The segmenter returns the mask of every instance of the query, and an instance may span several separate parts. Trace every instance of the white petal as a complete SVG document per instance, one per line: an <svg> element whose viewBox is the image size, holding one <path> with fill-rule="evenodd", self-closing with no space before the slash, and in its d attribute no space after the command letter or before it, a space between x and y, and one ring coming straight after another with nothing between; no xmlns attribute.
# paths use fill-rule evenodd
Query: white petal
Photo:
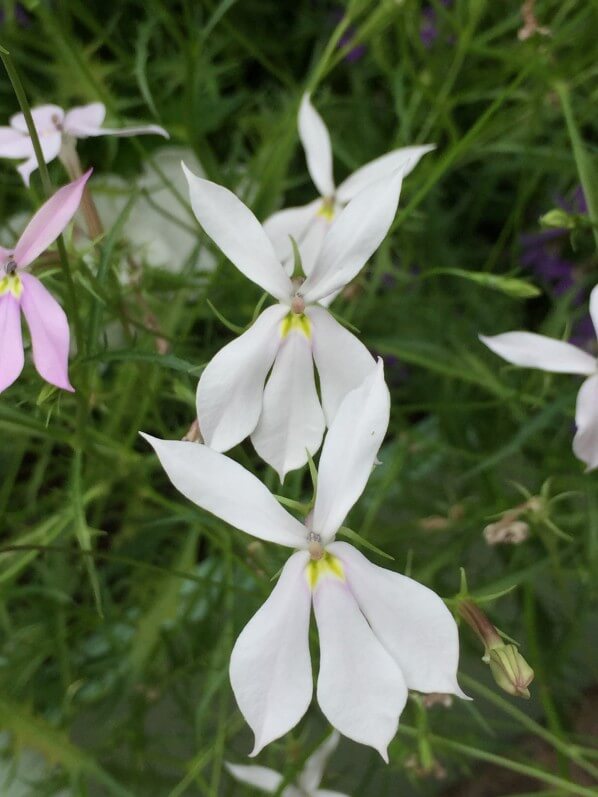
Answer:
<svg viewBox="0 0 598 797"><path fill-rule="evenodd" d="M235 779L240 782L256 788L264 792L273 794L277 791L283 779L282 775L266 767L249 765L236 765L225 762L226 768Z"/></svg>
<svg viewBox="0 0 598 797"><path fill-rule="evenodd" d="M316 215L309 227L304 237L299 246L304 275L308 276L313 270L320 254L323 244L332 224L331 220L321 215ZM331 297L330 300L335 297Z"/></svg>
<svg viewBox="0 0 598 797"><path fill-rule="evenodd" d="M397 149L371 161L355 171L337 188L337 196L340 202L347 202L354 197L362 190L370 184L397 170L402 170L404 178L410 173L425 154L435 149L435 145L423 145L421 146L410 146Z"/></svg>
<svg viewBox="0 0 598 797"><path fill-rule="evenodd" d="M350 201L333 223L323 243L321 251L313 270L306 280L301 291L307 302L314 302L343 287L355 277L384 239L395 217L402 183L402 175L400 171L386 178L371 184Z"/></svg>
<svg viewBox="0 0 598 797"><path fill-rule="evenodd" d="M318 703L329 722L344 735L357 742L369 745L377 749L384 760L388 763L387 747L397 730L399 717L407 699L407 689L398 666L378 640L361 612L347 584L333 576L325 576L319 580L314 593L313 602L320 640L320 667L317 685Z"/></svg>
<svg viewBox="0 0 598 797"><path fill-rule="evenodd" d="M95 134L101 134L99 131L104 121L106 113L106 109L104 104L100 102L95 102L80 106L75 107L66 113L63 126L65 131L70 135L77 137L84 137Z"/></svg>
<svg viewBox="0 0 598 797"><path fill-rule="evenodd" d="M305 765L299 777L299 784L304 791L310 793L318 788L322 780L326 765L330 757L336 749L340 740L340 736L337 731L333 731L329 736L314 752L307 760Z"/></svg>
<svg viewBox="0 0 598 797"><path fill-rule="evenodd" d="M280 262L290 261L291 271L293 263L293 250L290 237L294 238L298 245L301 245L310 226L317 216L317 212L322 201L318 199L304 206L288 208L277 212L268 217L263 224L263 228L273 245L276 255Z"/></svg>
<svg viewBox="0 0 598 797"><path fill-rule="evenodd" d="M309 95L305 94L302 99L298 117L299 135L305 152L308 169L314 183L323 198L333 196L335 190L332 166L332 151L329 134L325 124L320 116L311 103Z"/></svg>
<svg viewBox="0 0 598 797"><path fill-rule="evenodd" d="M31 113L36 130L40 138L48 134L51 134L57 131L64 118L64 110L55 104L46 104L32 109ZM10 118L10 125L21 132L28 135L29 133L26 121L23 113L17 113Z"/></svg>
<svg viewBox="0 0 598 797"><path fill-rule="evenodd" d="M440 597L430 589L407 577L372 564L355 547L343 542L334 542L327 549L341 560L351 590L374 633L400 667L408 688L423 692L451 693L464 697L457 681L459 650L458 628L452 615Z"/></svg>
<svg viewBox="0 0 598 797"><path fill-rule="evenodd" d="M573 442L573 449L576 457L587 465L587 471L598 467L598 375L594 375L584 381L579 391L577 398L575 418L577 429Z"/></svg>
<svg viewBox="0 0 598 797"><path fill-rule="evenodd" d="M316 390L310 342L301 331L291 331L282 342L263 395L262 413L257 426L251 437L254 446L258 454L276 470L283 482L287 472L302 467L308 460L307 451L312 456L320 446L325 427L324 416Z"/></svg>
<svg viewBox="0 0 598 797"><path fill-rule="evenodd" d="M305 527L285 510L281 506L260 480L235 461L201 444L191 442L163 440L141 433L156 452L165 471L174 486L189 500L233 526L257 538L296 548L305 547Z"/></svg>
<svg viewBox="0 0 598 797"><path fill-rule="evenodd" d="M320 457L317 490L312 523L314 531L321 535L324 542L332 539L346 516L365 488L389 422L390 396L384 380L383 365L381 358L376 368L366 379L361 386L348 394L341 404L327 434Z"/></svg>
<svg viewBox="0 0 598 797"><path fill-rule="evenodd" d="M255 745L251 755L257 755L264 746L288 732L301 720L310 703L313 689L311 663L308 640L311 597L305 570L310 555L302 551L292 555L284 566L279 579L270 596L240 634L233 649L230 662L231 683L239 708L255 734Z"/></svg>
<svg viewBox="0 0 598 797"><path fill-rule="evenodd" d="M40 145L45 163L50 163L59 154L62 143L62 137L61 133L57 132L40 137ZM34 152L26 161L18 166L17 169L26 185L29 186L31 174L38 168L38 161Z"/></svg>
<svg viewBox="0 0 598 797"><path fill-rule="evenodd" d="M590 296L589 309L592 320L593 325L597 335L598 335L598 285L592 289Z"/></svg>
<svg viewBox="0 0 598 797"><path fill-rule="evenodd" d="M30 156L33 151L31 140L29 136L9 126L0 127L0 157L5 158L25 158Z"/></svg>
<svg viewBox="0 0 598 797"><path fill-rule="evenodd" d="M189 185L190 199L193 210L202 227L226 256L242 273L277 299L288 302L292 292L292 285L289 277L285 272L264 229L251 211L230 191L222 186L194 175L183 165L183 169Z"/></svg>
<svg viewBox="0 0 598 797"><path fill-rule="evenodd" d="M596 370L596 359L572 344L537 334L521 331L515 331L493 336L479 336L480 340L495 353L509 362L519 366L526 366L552 372L590 375Z"/></svg>
<svg viewBox="0 0 598 797"><path fill-rule="evenodd" d="M208 445L218 451L225 451L236 445L255 430L262 410L262 401L265 379L271 367L281 342L280 324L289 310L280 304L266 309L246 332L222 348L209 363L202 373L197 387L197 413L203 437Z"/></svg>
<svg viewBox="0 0 598 797"><path fill-rule="evenodd" d="M315 363L319 374L323 408L328 425L330 425L342 400L348 392L360 386L366 378L376 367L374 358L356 336L345 328L325 309L316 306L312 306L305 310L313 325L313 342L312 346Z"/></svg>

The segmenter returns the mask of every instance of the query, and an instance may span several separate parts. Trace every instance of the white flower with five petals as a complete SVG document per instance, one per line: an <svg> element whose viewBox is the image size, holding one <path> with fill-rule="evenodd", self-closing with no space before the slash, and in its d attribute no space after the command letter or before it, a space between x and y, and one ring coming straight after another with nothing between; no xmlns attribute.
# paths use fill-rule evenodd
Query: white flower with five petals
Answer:
<svg viewBox="0 0 598 797"><path fill-rule="evenodd" d="M335 730L315 751L307 760L303 768L297 777L296 784L285 786L280 797L348 797L338 792L319 788L323 777L326 763L338 745L340 736ZM238 765L227 763L226 768L236 780L267 794L276 794L284 780L282 775L266 767L250 765Z"/></svg>
<svg viewBox="0 0 598 797"><path fill-rule="evenodd" d="M146 125L116 129L102 127L106 111L103 103L95 102L82 106L75 107L66 112L61 107L51 104L39 106L31 111L33 122L39 138L44 160L47 164L60 155L64 147L69 145L75 139L108 135L117 136L131 136L143 134L154 134L169 138L168 134L163 128L156 125ZM21 112L10 117L9 126L0 127L0 158L25 159L17 168L27 186L29 185L31 173L38 167L37 160L24 116Z"/></svg>
<svg viewBox="0 0 598 797"><path fill-rule="evenodd" d="M586 464L589 471L598 467L598 359L573 344L538 334L521 331L514 331L494 336L480 336L480 340L495 353L509 362L519 366L535 368L550 372L582 375L588 377L582 384L577 397L575 419L577 429L573 442L573 450L577 458ZM598 286L595 286L590 296L590 313L595 329L598 335Z"/></svg>
<svg viewBox="0 0 598 797"><path fill-rule="evenodd" d="M311 272L331 223L350 200L372 183L398 170L405 176L409 174L425 154L435 149L435 145L409 146L393 150L359 168L337 187L334 181L330 135L324 122L311 103L308 93L302 99L298 116L299 135L305 152L308 170L320 197L304 206L287 208L271 215L264 223L264 227L274 246L277 255L285 264L288 271L292 270L293 254L289 236L295 239L301 250L303 266L306 274ZM332 293L325 301L331 301L337 293Z"/></svg>
<svg viewBox="0 0 598 797"><path fill-rule="evenodd" d="M463 696L456 679L459 651L457 625L444 603L435 593L412 579L371 564L354 546L334 540L345 518L364 489L388 425L390 400L380 360L374 372L344 399L329 430L320 457L318 483L313 511L305 525L288 513L258 479L234 461L202 444L145 437L153 447L172 483L184 496L237 528L260 539L299 549L289 557L269 598L248 623L235 643L230 662L231 683L240 709L256 736L252 756L293 728L305 714L312 699L313 683L308 637L312 604L319 634L320 666L317 684L317 700L328 721L344 736L376 748L387 762L387 746L395 734L408 691L452 693Z"/></svg>
<svg viewBox="0 0 598 797"><path fill-rule="evenodd" d="M375 366L374 359L362 343L321 306L321 300L353 279L383 240L395 216L402 180L400 171L367 187L349 203L331 226L312 272L302 281L289 278L263 228L251 211L228 189L192 174L183 164L188 181L192 208L205 231L238 269L280 302L266 309L246 332L220 350L203 371L197 388L197 413L203 438L210 447L220 452L228 450L250 435L257 453L278 472L282 481L287 472L303 466L320 445L326 425L330 424L345 394L359 385ZM314 375L313 361L319 373L321 400L318 396Z"/></svg>

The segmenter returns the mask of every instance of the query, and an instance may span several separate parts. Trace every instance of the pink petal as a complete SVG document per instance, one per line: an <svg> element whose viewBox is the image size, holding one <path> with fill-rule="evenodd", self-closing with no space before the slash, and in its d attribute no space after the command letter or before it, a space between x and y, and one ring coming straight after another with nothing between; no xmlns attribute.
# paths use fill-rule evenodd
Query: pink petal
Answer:
<svg viewBox="0 0 598 797"><path fill-rule="evenodd" d="M86 183L92 173L91 169L78 179L60 189L44 203L30 221L15 247L14 258L19 268L27 266L56 240L73 217L79 206Z"/></svg>
<svg viewBox="0 0 598 797"><path fill-rule="evenodd" d="M13 158L24 158L29 156L32 151L32 146L30 138L21 132L16 130L11 127L0 127L0 157Z"/></svg>
<svg viewBox="0 0 598 797"><path fill-rule="evenodd" d="M70 392L74 391L68 377L68 360L70 336L67 318L61 307L38 279L29 274L24 273L20 275L23 285L23 292L21 298L21 307L26 318L31 335L34 363L38 372L47 382Z"/></svg>
<svg viewBox="0 0 598 797"><path fill-rule="evenodd" d="M103 103L97 102L74 108L67 112L64 121L64 128L65 132L75 137L83 137L95 134L86 131L93 130L99 131L95 135L101 135L100 129L105 117L106 109Z"/></svg>
<svg viewBox="0 0 598 797"><path fill-rule="evenodd" d="M7 262L9 258L13 251L0 246L0 268L2 268Z"/></svg>
<svg viewBox="0 0 598 797"><path fill-rule="evenodd" d="M64 118L64 110L55 104L47 104L34 108L31 112L34 124L39 136L42 136L57 130ZM17 113L10 118L10 125L17 130L28 135L28 129L23 113Z"/></svg>
<svg viewBox="0 0 598 797"><path fill-rule="evenodd" d="M49 163L59 154L62 144L62 134L59 132L54 132L46 135L40 135L40 145L45 163ZM18 166L17 169L21 176L26 186L29 186L31 174L38 168L38 162L30 139L26 138L30 146L30 150L28 160Z"/></svg>
<svg viewBox="0 0 598 797"><path fill-rule="evenodd" d="M10 292L0 296L0 392L10 386L18 377L23 369L24 357L21 328L19 301Z"/></svg>

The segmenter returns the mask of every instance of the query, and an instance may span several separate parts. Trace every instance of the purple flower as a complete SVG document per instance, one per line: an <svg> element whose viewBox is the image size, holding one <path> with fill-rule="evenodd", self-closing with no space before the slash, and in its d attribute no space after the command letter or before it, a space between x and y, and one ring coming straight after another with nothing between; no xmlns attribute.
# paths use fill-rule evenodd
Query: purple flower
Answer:
<svg viewBox="0 0 598 797"><path fill-rule="evenodd" d="M28 27L30 24L30 19L23 6L19 3L14 5L13 18L17 25L24 27ZM0 25L3 25L7 20L7 14L4 9L0 9Z"/></svg>
<svg viewBox="0 0 598 797"><path fill-rule="evenodd" d="M430 49L439 37L440 33L438 23L438 14L433 4L427 4L422 8L420 27L420 38L423 45L426 49ZM452 6L452 0L440 0L440 4L446 8Z"/></svg>
<svg viewBox="0 0 598 797"><path fill-rule="evenodd" d="M358 44L346 53L343 59L351 63L354 63L361 59L365 54L367 50L366 44ZM337 44L337 49L343 49L351 44L355 36L356 30L350 26L345 32ZM337 7L333 12L333 19L336 24L344 18L345 14L344 9Z"/></svg>

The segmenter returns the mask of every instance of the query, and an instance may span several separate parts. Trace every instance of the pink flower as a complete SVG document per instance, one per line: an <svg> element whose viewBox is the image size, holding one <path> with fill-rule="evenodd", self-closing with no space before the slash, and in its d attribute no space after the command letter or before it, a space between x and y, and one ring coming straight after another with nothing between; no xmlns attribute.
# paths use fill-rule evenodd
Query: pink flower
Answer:
<svg viewBox="0 0 598 797"><path fill-rule="evenodd" d="M157 134L169 139L168 133L162 128L156 125L147 125L116 129L102 127L106 111L105 106L101 103L98 102L76 107L66 112L57 105L49 104L40 106L32 110L33 121L38 134L45 162L49 163L59 155L69 140L75 139L108 135L121 136L130 136L142 134ZM29 185L31 173L37 168L37 161L23 113L18 113L10 118L10 126L0 127L0 157L26 160L17 167L26 185Z"/></svg>
<svg viewBox="0 0 598 797"><path fill-rule="evenodd" d="M58 190L35 214L25 229L13 250L0 247L0 392L10 386L19 376L24 364L24 353L21 329L20 310L24 315L30 331L35 366L39 374L48 382L67 391L73 391L68 376L69 330L66 316L61 307L38 279L24 270L58 238L73 217L80 203L85 185L91 173L91 169L81 177Z"/></svg>

